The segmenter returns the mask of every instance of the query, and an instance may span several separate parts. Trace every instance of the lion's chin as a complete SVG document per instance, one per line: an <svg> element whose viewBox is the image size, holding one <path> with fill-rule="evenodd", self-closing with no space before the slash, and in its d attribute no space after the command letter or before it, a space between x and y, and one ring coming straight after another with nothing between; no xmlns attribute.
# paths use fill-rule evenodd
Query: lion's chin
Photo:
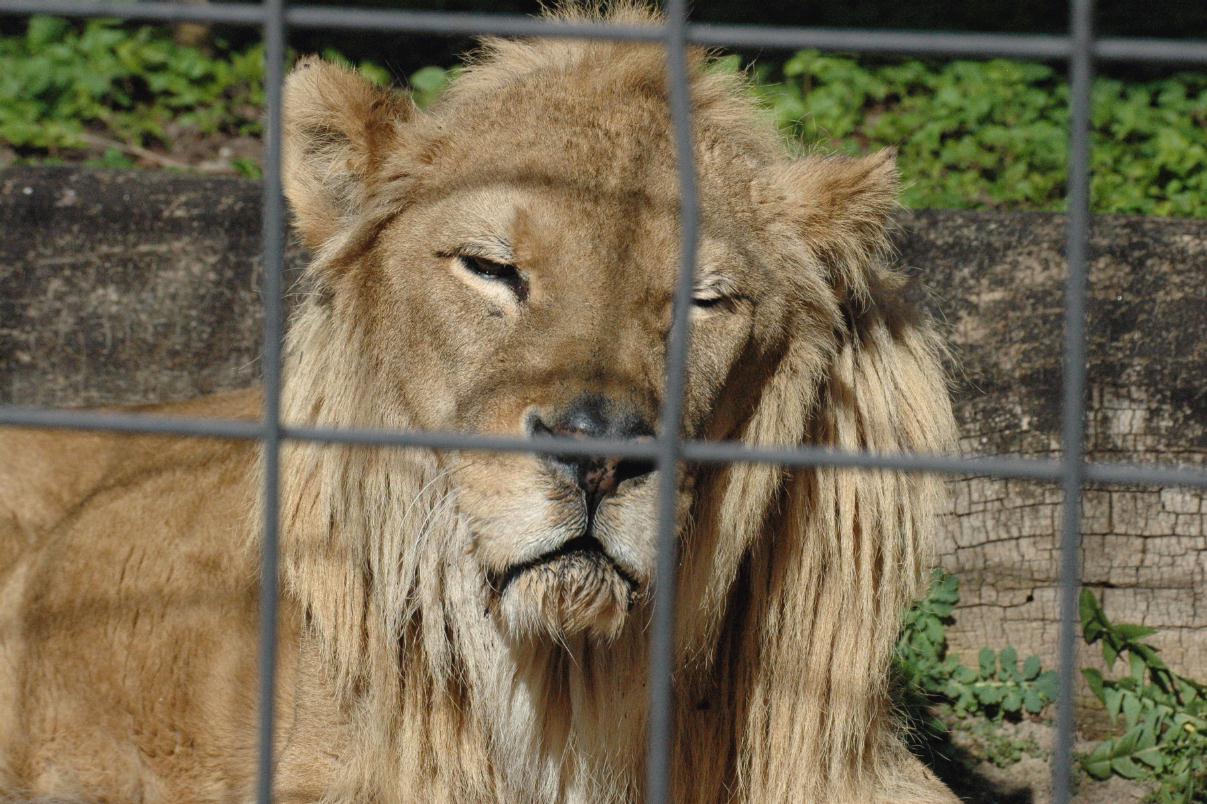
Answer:
<svg viewBox="0 0 1207 804"><path fill-rule="evenodd" d="M575 552L527 568L510 580L501 594L498 610L504 627L516 639L547 638L560 641L578 634L605 641L615 639L620 633L633 602L634 588L609 559L600 554Z"/></svg>

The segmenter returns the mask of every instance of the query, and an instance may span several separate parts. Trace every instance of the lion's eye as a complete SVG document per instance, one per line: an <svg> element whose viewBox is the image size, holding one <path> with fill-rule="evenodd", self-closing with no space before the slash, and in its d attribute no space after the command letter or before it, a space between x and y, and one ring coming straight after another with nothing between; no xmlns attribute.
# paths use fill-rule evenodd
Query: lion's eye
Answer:
<svg viewBox="0 0 1207 804"><path fill-rule="evenodd" d="M692 298L692 303L694 307L705 309L720 307L727 301L726 297L719 295L697 295Z"/></svg>
<svg viewBox="0 0 1207 804"><path fill-rule="evenodd" d="M527 285L522 275L516 266L498 262L475 255L459 254L457 258L463 268L476 276L505 285L522 301L527 297Z"/></svg>
<svg viewBox="0 0 1207 804"><path fill-rule="evenodd" d="M692 300L692 308L702 312L731 312L736 310L738 304L743 298L736 283L726 276L708 272L699 282L694 289Z"/></svg>

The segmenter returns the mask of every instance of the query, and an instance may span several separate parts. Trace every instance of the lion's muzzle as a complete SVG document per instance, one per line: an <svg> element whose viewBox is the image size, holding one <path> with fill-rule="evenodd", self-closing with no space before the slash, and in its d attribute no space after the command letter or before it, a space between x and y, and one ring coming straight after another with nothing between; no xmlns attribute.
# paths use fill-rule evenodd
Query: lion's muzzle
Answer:
<svg viewBox="0 0 1207 804"><path fill-rule="evenodd" d="M509 519L496 520L479 534L478 548L490 591L506 629L514 635L544 635L560 639L583 632L608 640L617 636L631 608L645 591L652 525L647 482L655 467L653 462L602 456L554 455L536 458L534 486L541 498L528 507L517 507ZM635 405L596 393L585 393L564 404L533 405L525 413L522 426L529 437L626 440L651 439L655 433L648 417ZM528 527L531 536L517 541L509 537L510 527ZM516 494L532 494L532 489L520 489Z"/></svg>
<svg viewBox="0 0 1207 804"><path fill-rule="evenodd" d="M534 408L526 418L526 428L530 437L608 438L622 440L648 440L654 436L653 428L634 407L599 395L587 394L578 397L563 410L551 416ZM593 515L601 500L615 492L623 482L646 477L655 467L652 461L598 456L552 455L545 460L555 474L574 483L583 493L587 502L589 517Z"/></svg>

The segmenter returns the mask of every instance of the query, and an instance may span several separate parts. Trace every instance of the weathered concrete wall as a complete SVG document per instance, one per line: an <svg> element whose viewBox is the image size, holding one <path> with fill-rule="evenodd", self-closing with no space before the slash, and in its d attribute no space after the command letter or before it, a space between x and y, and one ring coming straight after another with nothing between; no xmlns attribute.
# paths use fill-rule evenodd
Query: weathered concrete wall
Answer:
<svg viewBox="0 0 1207 804"><path fill-rule="evenodd" d="M946 322L960 361L954 375L963 449L968 453L1055 456L1060 453L1060 389L1065 220L1062 216L930 212L914 215L901 242L903 258L933 290L931 305ZM1097 219L1091 249L1087 445L1091 460L1207 464L1207 222L1105 217ZM1055 663L1058 626L1058 549L1062 494L1055 485L972 477L949 482L951 507L942 563L961 578L963 600L952 638L963 650L1008 642ZM1171 664L1200 678L1207 677L1207 509L1202 491L1120 486L1091 488L1084 498L1084 579L1102 595L1108 615L1161 628L1155 640Z"/></svg>
<svg viewBox="0 0 1207 804"><path fill-rule="evenodd" d="M261 335L259 190L251 181L221 178L200 179L158 172L114 172L59 169L12 169L0 172L0 400L28 404L73 406L182 399L219 390L250 385L257 378ZM290 263L301 265L301 254L294 251Z"/></svg>
<svg viewBox="0 0 1207 804"><path fill-rule="evenodd" d="M73 405L174 399L254 382L259 351L259 188L250 182L143 173L104 173L67 170L10 170L0 175L0 402ZM963 447L968 453L1049 456L1058 454L1064 220L1059 215L932 212L910 215L899 238L902 259L931 290L926 301L948 328L958 358L953 370ZM1092 250L1089 448L1092 459L1207 464L1207 222L1107 218L1097 220ZM951 480L951 509L942 539L942 563L961 576L964 597L952 639L964 651L1008 642L1055 662L1060 492L1052 485L982 478ZM1172 666L1207 678L1207 511L1201 491L1117 487L1089 491L1085 503L1085 578L1104 595L1108 614L1162 628L1158 641Z"/></svg>

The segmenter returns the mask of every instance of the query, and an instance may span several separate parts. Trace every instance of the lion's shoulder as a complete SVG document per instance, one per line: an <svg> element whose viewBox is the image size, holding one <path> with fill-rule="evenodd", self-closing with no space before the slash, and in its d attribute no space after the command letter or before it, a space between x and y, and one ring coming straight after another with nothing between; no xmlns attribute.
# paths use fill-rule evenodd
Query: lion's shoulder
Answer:
<svg viewBox="0 0 1207 804"><path fill-rule="evenodd" d="M242 483L253 462L254 445L246 442L80 431L0 429L0 453L6 456L0 464L0 568L10 567L22 552L39 544L46 534L96 500L129 497L131 502L141 502L146 496L149 482L156 489L153 504L164 510L207 490L197 475L213 474L215 466L223 469L210 482ZM161 416L244 420L256 418L262 394L252 389L164 405L123 408L122 412Z"/></svg>
<svg viewBox="0 0 1207 804"><path fill-rule="evenodd" d="M129 757L157 757L168 784L162 796L172 800L195 788L196 774L218 774L205 764L226 750L250 754L255 689L257 622L256 560L248 542L254 514L257 443L246 441L101 433L10 430L0 436L0 588L0 610L14 627L0 632L0 765L20 768L23 780L0 779L0 785L32 784L65 772L118 801L137 798L145 767ZM123 409L147 415L225 419L255 418L260 394L241 392L172 405Z"/></svg>

